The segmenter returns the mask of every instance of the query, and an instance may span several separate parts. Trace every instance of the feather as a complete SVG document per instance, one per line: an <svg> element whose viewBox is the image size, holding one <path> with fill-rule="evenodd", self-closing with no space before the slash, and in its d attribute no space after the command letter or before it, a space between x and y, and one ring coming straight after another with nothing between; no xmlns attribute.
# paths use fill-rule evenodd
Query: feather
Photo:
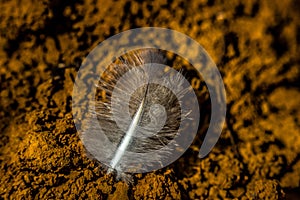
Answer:
<svg viewBox="0 0 300 200"><path fill-rule="evenodd" d="M127 53L114 61L105 71L102 75L97 85L98 94L105 92L105 96L99 95L95 97L95 110L92 109L90 115L98 119L99 124L89 123L83 135L85 143L90 146L91 153L95 158L109 167L108 174L115 170L119 175L125 172L145 172L151 169L156 169L167 165L177 148L183 146L176 140L180 135L181 122L189 120L198 115L198 110L181 108L183 104L188 104L186 94L191 92L195 95L189 84L181 73L174 70L164 71L164 68L156 68L156 64L166 64L166 57L164 52L156 49L145 49ZM193 133L188 133L181 138L183 143L191 140ZM105 136L97 132L99 125Z"/></svg>

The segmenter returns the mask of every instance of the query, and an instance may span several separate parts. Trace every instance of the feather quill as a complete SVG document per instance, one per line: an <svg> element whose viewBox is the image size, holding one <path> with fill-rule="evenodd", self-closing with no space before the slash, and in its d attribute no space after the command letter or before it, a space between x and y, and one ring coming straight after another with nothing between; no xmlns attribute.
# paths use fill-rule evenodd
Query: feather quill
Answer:
<svg viewBox="0 0 300 200"><path fill-rule="evenodd" d="M125 136L117 150L117 151L110 164L112 168L116 168L116 166L119 162L123 155L136 131L136 130L141 119L145 101L145 97L144 97L136 113L133 118L133 119ZM147 91L146 89L145 96L146 96Z"/></svg>

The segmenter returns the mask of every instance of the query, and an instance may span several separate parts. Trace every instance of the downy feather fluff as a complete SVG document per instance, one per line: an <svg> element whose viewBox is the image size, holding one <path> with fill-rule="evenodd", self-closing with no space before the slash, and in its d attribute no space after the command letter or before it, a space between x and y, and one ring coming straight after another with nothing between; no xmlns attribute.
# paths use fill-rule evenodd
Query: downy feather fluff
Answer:
<svg viewBox="0 0 300 200"><path fill-rule="evenodd" d="M143 163L145 157L145 153L161 149L160 152L151 157L146 158L149 162L155 165L159 164L163 167L165 158L170 156L172 149L167 148L162 151L162 147L166 147L179 133L180 121L187 119L190 112L189 110L181 110L180 105L181 97L187 92L188 88L184 88L182 77L180 72L165 77L163 81L165 85L161 85L153 83L149 83L137 88L130 97L128 104L131 119L119 119L118 123L114 120L114 116L122 115L126 109L120 105L125 99L123 95L113 96L113 90L120 91L117 93L126 95L126 88L136 88L136 83L140 80L147 80L150 78L148 73L138 67L148 63L153 63L166 64L166 58L164 52L156 49L144 49L130 52L119 58L108 67L101 78L97 86L98 94L103 94L102 91L105 91L105 96L96 96L95 101L95 113L91 113L96 115L102 130L105 134L109 141L115 145L115 151L112 152L108 147L102 147L95 144L95 148L99 148L99 155L108 155L105 163L109 168L109 173L115 171L119 175L125 174L123 170L124 166L131 166L133 174L139 168L148 168ZM120 88L117 83L124 74L131 70L132 75ZM179 92L176 96L166 85L175 85ZM118 98L114 100L118 109L113 110L112 105L113 98ZM131 151L138 154L133 159L128 155ZM97 143L92 140L106 140L103 138L90 138L91 142ZM93 124L90 124L88 131L93 131ZM163 117L162 112L166 112L166 118Z"/></svg>

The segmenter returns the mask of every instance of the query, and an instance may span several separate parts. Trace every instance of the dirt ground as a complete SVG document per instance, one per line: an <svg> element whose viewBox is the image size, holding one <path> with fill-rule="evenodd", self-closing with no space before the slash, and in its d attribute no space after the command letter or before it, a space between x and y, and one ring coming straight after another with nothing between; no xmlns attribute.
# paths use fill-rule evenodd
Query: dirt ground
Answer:
<svg viewBox="0 0 300 200"><path fill-rule="evenodd" d="M300 175L300 93L299 89L300 67L299 47L300 39L300 3L296 0L241 1L209 0L187 1L174 0L150 1L111 1L89 0L84 1L12 0L1 0L0 5L0 180L0 199L234 199L299 199ZM151 173L134 175L133 182L129 184L108 175L101 164L87 156L74 125L71 108L73 84L78 70L85 56L100 42L120 32L133 28L145 26L154 26L174 29L191 37L200 43L207 51L216 63L223 77L227 95L227 119L221 137L211 153L201 160L197 157L199 149L198 145L192 145L184 155L172 165Z"/></svg>

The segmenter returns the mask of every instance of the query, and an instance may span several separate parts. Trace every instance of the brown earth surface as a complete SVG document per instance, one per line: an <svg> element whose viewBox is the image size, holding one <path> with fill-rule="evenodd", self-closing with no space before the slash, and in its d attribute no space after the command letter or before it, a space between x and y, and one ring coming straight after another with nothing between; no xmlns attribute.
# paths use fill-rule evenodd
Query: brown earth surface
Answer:
<svg viewBox="0 0 300 200"><path fill-rule="evenodd" d="M221 0L175 1L109 1L87 0L74 1L2 0L0 4L0 126L0 199L234 199L297 199L300 180L300 93L299 89L300 39L300 3L296 0L243 1L239 0L225 1ZM192 145L182 157L171 165L162 169L151 173L134 175L132 183L128 184L110 175L106 175L106 171L101 164L87 156L74 125L71 108L73 84L79 67L85 56L98 44L109 37L128 29L147 26L154 26L174 29L191 37L200 43L207 51L216 63L223 77L227 95L227 119L221 137L211 153L201 160L197 157L199 149L198 145Z"/></svg>

